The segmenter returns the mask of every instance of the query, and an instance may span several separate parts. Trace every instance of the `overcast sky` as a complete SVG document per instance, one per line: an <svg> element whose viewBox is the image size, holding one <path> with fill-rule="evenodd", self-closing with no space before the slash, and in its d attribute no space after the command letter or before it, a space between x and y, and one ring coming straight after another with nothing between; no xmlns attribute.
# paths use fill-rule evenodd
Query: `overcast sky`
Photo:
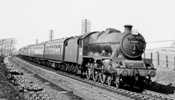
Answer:
<svg viewBox="0 0 175 100"><path fill-rule="evenodd" d="M55 34L54 38L58 38L81 34L81 21L84 17L91 21L91 31L102 30L109 27L115 28L123 31L123 25L128 24L132 24L139 32L143 34L147 41L170 40L175 40L175 5L174 1L167 0L0 0L0 39L5 38L16 38L17 42L18 48L24 46L28 44L35 43L35 39L38 38L40 42L45 41L49 39L49 30L53 29Z"/></svg>

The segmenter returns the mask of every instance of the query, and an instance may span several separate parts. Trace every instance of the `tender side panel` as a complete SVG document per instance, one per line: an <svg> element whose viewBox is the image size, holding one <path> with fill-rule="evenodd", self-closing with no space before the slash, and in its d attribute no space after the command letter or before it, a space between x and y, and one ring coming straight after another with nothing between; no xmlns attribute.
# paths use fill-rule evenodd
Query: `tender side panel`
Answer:
<svg viewBox="0 0 175 100"><path fill-rule="evenodd" d="M78 37L74 37L72 38L71 38L67 40L66 39L65 46L65 56L64 61L69 62L77 63L78 57Z"/></svg>

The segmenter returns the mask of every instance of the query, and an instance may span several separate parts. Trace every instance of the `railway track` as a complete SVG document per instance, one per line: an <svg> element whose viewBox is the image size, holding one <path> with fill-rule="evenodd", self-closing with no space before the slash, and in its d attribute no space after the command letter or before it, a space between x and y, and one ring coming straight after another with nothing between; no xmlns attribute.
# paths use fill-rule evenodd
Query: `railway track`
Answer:
<svg viewBox="0 0 175 100"><path fill-rule="evenodd" d="M97 87L107 90L111 92L117 93L117 94L125 96L135 100L174 100L174 99L170 97L167 95L166 95L159 93L155 92L157 93L147 90L142 93L139 93L130 91L123 89L119 89L112 86L109 86L105 84L100 84L102 83L95 82L91 80L83 79L75 75L70 74L65 72L59 71L57 71L51 68L41 65L31 62L26 61L29 63L29 64L26 63L16 59L17 60L12 59L10 60L15 64L19 64L17 65L23 64L21 65L31 66L28 64L36 65L36 66L46 69L50 71L56 72L56 73L70 78L86 83L91 85Z"/></svg>

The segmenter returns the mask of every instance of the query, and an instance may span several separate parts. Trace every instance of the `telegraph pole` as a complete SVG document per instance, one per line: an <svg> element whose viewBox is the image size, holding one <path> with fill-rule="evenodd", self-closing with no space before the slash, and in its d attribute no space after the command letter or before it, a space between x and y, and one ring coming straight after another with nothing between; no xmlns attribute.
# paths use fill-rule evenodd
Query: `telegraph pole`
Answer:
<svg viewBox="0 0 175 100"><path fill-rule="evenodd" d="M54 33L52 29L50 31L50 41L54 40L53 39L53 35Z"/></svg>
<svg viewBox="0 0 175 100"><path fill-rule="evenodd" d="M82 24L81 32L82 34L86 34L90 32L90 21L87 19L83 19L81 24Z"/></svg>

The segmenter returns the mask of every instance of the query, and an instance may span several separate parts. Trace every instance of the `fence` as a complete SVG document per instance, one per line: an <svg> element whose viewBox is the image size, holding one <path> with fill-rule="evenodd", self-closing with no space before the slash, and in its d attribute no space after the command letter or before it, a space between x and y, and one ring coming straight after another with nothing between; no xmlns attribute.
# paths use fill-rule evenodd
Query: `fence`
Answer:
<svg viewBox="0 0 175 100"><path fill-rule="evenodd" d="M164 52L160 52L156 51L157 52L145 52L144 57L144 58L148 58L152 60L153 63L156 68L165 68L173 70L175 70L175 53Z"/></svg>

